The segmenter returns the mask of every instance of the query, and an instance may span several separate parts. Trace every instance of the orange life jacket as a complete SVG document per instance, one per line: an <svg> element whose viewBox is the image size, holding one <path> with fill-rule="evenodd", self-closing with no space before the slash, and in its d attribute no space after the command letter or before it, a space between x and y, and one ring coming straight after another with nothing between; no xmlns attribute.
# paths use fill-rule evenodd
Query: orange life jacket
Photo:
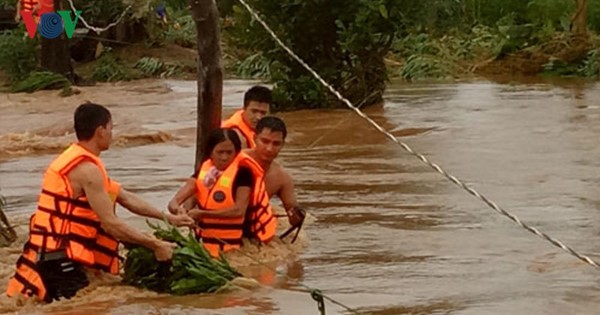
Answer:
<svg viewBox="0 0 600 315"><path fill-rule="evenodd" d="M254 138L255 136L255 132L253 128L247 124L243 117L243 110L239 110L233 114L230 118L222 122L221 128L230 128L235 129L241 133L243 137L244 137L249 148L253 148L256 146Z"/></svg>
<svg viewBox="0 0 600 315"><path fill-rule="evenodd" d="M33 12L34 20L38 21L40 16L46 13L54 12L54 4L53 0L21 0L21 10L25 11L29 11Z"/></svg>
<svg viewBox="0 0 600 315"><path fill-rule="evenodd" d="M19 293L29 296L35 295L43 301L46 296L46 290L35 264L47 254L64 251L67 257L86 266L115 274L119 273L118 241L102 230L98 216L91 208L85 196L73 199L73 192L68 176L69 172L82 162L88 161L97 165L103 174L104 186L114 205L120 189L120 184L110 180L100 159L96 156L78 144L73 144L51 163L45 173L37 209L31 217L29 241L25 244L23 253L17 262L17 269L14 277L9 280L7 291L7 295L12 296Z"/></svg>
<svg viewBox="0 0 600 315"><path fill-rule="evenodd" d="M244 152L239 154L242 158L241 164L251 169L254 176L254 185L249 207L246 212L245 233L247 237L253 238L265 243L269 242L275 235L277 227L277 222L270 204L270 199L264 182L265 172L258 162Z"/></svg>
<svg viewBox="0 0 600 315"><path fill-rule="evenodd" d="M240 159L238 155L217 180L213 187L209 189L204 185L204 180L208 172L214 165L210 158L202 164L201 168L196 180L196 190L197 198L200 208L204 210L218 211L235 205L235 201L233 187L233 183L238 172ZM213 257L219 257L219 250L224 252L239 248L242 244L244 216L224 218L201 218L198 223L199 227L196 231L197 237L201 239L205 247Z"/></svg>

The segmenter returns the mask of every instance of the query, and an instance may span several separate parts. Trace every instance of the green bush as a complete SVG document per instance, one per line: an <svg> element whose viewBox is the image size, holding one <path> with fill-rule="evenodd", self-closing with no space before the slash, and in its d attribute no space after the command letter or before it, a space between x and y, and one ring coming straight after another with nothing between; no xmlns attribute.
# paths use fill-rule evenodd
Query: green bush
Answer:
<svg viewBox="0 0 600 315"><path fill-rule="evenodd" d="M411 55L406 61L402 69L401 74L402 78L409 80L414 80L430 78L446 78L451 77L454 72L454 63L443 57L428 55Z"/></svg>
<svg viewBox="0 0 600 315"><path fill-rule="evenodd" d="M243 78L271 78L271 62L262 52L258 52L247 57L236 65L236 74Z"/></svg>
<svg viewBox="0 0 600 315"><path fill-rule="evenodd" d="M593 30L597 32L600 32L600 0L588 0L588 24L591 30Z"/></svg>
<svg viewBox="0 0 600 315"><path fill-rule="evenodd" d="M564 20L568 20L575 7L574 5L574 1L570 0L530 0L527 5L527 17L529 22L538 25L542 25L550 23L557 29L564 28ZM568 31L568 28L562 30Z"/></svg>
<svg viewBox="0 0 600 315"><path fill-rule="evenodd" d="M165 66L158 58L147 57L143 57L137 61L134 67L142 72L145 76L152 76L160 74L164 70Z"/></svg>
<svg viewBox="0 0 600 315"><path fill-rule="evenodd" d="M125 66L118 61L110 52L106 52L97 60L93 67L93 72L92 76L94 80L103 82L124 81L130 80L134 78Z"/></svg>
<svg viewBox="0 0 600 315"><path fill-rule="evenodd" d="M10 0L0 0L0 8L14 8L16 4L16 1Z"/></svg>
<svg viewBox="0 0 600 315"><path fill-rule="evenodd" d="M165 38L167 41L183 47L191 48L195 48L197 44L197 40L196 27L192 17L188 11L186 14L180 16L175 19L174 23L170 23L168 28L165 34Z"/></svg>
<svg viewBox="0 0 600 315"><path fill-rule="evenodd" d="M597 48L589 51L586 58L582 63L578 70L578 74L587 77L595 77L597 78L600 74L599 53L599 49Z"/></svg>
<svg viewBox="0 0 600 315"><path fill-rule="evenodd" d="M33 71L38 67L38 61L36 56L37 40L29 38L23 27L12 30L4 31L0 33L0 67L6 74L13 83L21 80L28 76Z"/></svg>
<svg viewBox="0 0 600 315"><path fill-rule="evenodd" d="M403 19L400 11L404 4L394 0L334 0L330 1L308 0L303 1L291 0L252 0L248 3L263 16L281 39L318 73L353 103L365 102L367 106L381 101L387 75L383 58L388 52ZM253 20L245 8L234 6L233 25L227 29L229 45L247 51L246 57L261 53L265 58L255 58L243 65L248 69L267 69L263 66L267 64L274 86L275 108L280 110L338 106L345 106L332 97L301 65L282 50L259 24Z"/></svg>
<svg viewBox="0 0 600 315"><path fill-rule="evenodd" d="M122 0L73 0L74 4L77 9L82 11L81 14L90 25L101 26L105 26L114 21L120 16L127 7ZM144 1L142 0L134 0L137 2Z"/></svg>

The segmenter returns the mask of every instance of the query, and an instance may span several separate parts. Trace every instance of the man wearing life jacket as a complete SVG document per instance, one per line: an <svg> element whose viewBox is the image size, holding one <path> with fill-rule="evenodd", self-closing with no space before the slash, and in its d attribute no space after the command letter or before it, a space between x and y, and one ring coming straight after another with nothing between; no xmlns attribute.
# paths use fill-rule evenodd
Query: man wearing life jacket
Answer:
<svg viewBox="0 0 600 315"><path fill-rule="evenodd" d="M254 140L256 124L263 117L268 114L272 100L272 93L269 88L262 86L253 86L244 95L243 109L237 111L228 119L222 122L221 127L234 129L238 134L241 140L243 149L248 148L253 148L255 145Z"/></svg>
<svg viewBox="0 0 600 315"><path fill-rule="evenodd" d="M298 206L294 190L294 184L291 176L280 164L275 161L281 149L283 148L287 134L287 129L284 122L280 118L272 116L266 116L259 120L257 124L255 139L256 147L243 151L259 164L265 171L264 179L267 192L270 198L277 196L281 201L288 217L291 227L299 226L303 222L305 215L305 211Z"/></svg>
<svg viewBox="0 0 600 315"><path fill-rule="evenodd" d="M213 131L208 138L203 162L198 170L179 190L169 203L168 208L173 213L182 213L187 211L182 207L182 203L195 194L197 201L197 207L186 212L198 221L196 234L213 257L218 257L220 253L230 251L238 248L243 244L244 226L248 209L260 214L262 225L260 231L256 236L258 240L265 243L271 240L275 234L277 223L270 206L263 179L264 173L261 167L253 160L241 151L240 139L233 129L222 128Z"/></svg>
<svg viewBox="0 0 600 315"><path fill-rule="evenodd" d="M21 11L31 11L35 22L37 23L42 15L46 13L50 13L54 12L54 0L19 0L17 6L17 11L18 9L17 15L14 19L18 22L21 18Z"/></svg>
<svg viewBox="0 0 600 315"><path fill-rule="evenodd" d="M143 216L162 219L162 213L110 179L99 157L100 153L108 149L112 139L112 122L110 113L105 107L87 102L77 108L74 115L74 127L78 142L71 145L50 164L45 173L37 208L30 219L29 238L17 263L16 274L8 281L7 296L15 296L21 294L27 297L35 296L40 300L48 302L62 298L70 298L89 283L84 267L115 274L119 272L118 240L144 246L153 250L157 260L162 261L171 259L174 245L132 228L115 215L115 204L118 203L132 212ZM168 214L166 218L172 223L178 225L192 225L193 221L189 216Z"/></svg>

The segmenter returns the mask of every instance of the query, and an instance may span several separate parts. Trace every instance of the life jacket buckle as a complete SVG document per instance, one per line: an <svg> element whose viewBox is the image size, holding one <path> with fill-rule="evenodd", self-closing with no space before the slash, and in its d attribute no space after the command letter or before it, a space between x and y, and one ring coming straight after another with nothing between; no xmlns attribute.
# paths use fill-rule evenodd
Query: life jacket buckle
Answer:
<svg viewBox="0 0 600 315"><path fill-rule="evenodd" d="M62 250L58 251L48 252L39 252L38 251L36 260L37 262L46 261L52 261L64 259L68 258L66 251Z"/></svg>

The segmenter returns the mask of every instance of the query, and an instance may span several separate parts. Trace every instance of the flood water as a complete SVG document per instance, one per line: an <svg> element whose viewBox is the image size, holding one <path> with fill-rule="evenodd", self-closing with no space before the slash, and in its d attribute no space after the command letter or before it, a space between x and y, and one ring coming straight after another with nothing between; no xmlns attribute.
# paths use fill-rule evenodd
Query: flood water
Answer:
<svg viewBox="0 0 600 315"><path fill-rule="evenodd" d="M299 201L315 219L306 228L307 247L271 265L276 274L260 266L250 272L263 284L258 288L218 294L177 297L159 295L109 282L87 292L78 300L43 306L15 307L13 300L1 299L0 311L42 314L309 314L318 314L317 306L303 286L317 289L362 314L596 314L600 306L600 270L585 264L507 220L384 137L352 112L339 110L281 113L291 133L279 159L293 176ZM522 83L502 84L485 81L446 84L390 84L382 106L366 109L366 113L404 142L523 220L595 259L600 255L600 85L596 83ZM115 146L102 155L110 175L161 209L192 171L195 129L195 82L173 81L144 81L84 88L81 94L62 99L53 92L42 92L30 95L0 95L0 187L9 204L8 215L18 223L34 209L43 170L59 150L74 138L70 131L73 108L87 99L109 106L115 122ZM227 81L224 88L224 114L229 114L242 103L243 93L253 82ZM3 291L19 251L20 244L0 251L0 286ZM138 227L144 227L144 221L132 217L120 208L119 215ZM326 302L327 314L349 314L342 307Z"/></svg>

